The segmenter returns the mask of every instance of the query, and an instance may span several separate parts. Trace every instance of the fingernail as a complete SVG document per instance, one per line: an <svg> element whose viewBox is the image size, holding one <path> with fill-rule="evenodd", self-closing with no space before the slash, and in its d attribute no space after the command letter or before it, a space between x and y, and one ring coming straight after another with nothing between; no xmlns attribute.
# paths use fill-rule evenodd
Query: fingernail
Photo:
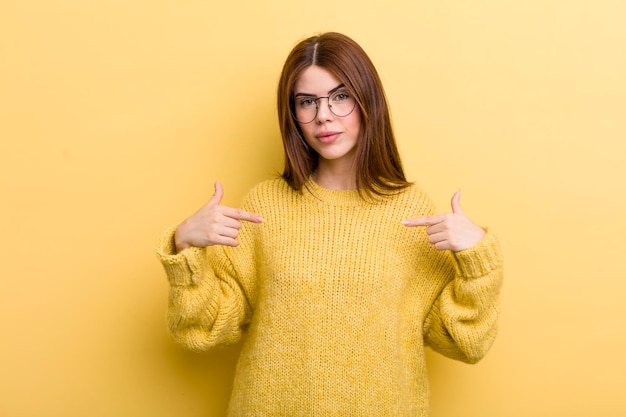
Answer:
<svg viewBox="0 0 626 417"><path fill-rule="evenodd" d="M406 226L407 226L411 223L407 220L404 220L400 222L402 223L402 224Z"/></svg>

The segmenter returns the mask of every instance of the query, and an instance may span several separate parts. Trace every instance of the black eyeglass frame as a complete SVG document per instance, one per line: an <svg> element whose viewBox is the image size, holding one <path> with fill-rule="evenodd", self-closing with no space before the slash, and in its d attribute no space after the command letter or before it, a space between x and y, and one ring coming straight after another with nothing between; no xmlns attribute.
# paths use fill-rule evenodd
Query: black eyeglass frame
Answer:
<svg viewBox="0 0 626 417"><path fill-rule="evenodd" d="M297 119L295 112L295 105L296 97L292 98L292 103L291 110L292 118L297 122L303 124L308 124L312 122L316 119L319 110L320 104L320 100L326 98L328 107L332 114L338 117L345 117L349 116L353 112L357 105L357 101L351 93L344 91L338 91L328 96L312 97L306 97L315 101L316 107L315 113L310 121L306 122L301 121ZM348 93L354 101L353 107L347 114L343 115L339 115L334 112L329 98L342 93Z"/></svg>

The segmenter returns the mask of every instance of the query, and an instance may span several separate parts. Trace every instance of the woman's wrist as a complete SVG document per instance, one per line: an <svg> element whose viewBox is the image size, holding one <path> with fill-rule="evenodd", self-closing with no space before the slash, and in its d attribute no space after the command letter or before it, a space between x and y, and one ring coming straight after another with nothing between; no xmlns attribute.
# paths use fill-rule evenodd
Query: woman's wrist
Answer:
<svg viewBox="0 0 626 417"><path fill-rule="evenodd" d="M192 246L187 242L185 241L183 237L184 233L182 231L181 233L181 228L182 224L177 227L175 232L174 235L174 244L176 252L177 253L179 253L185 249L186 249Z"/></svg>

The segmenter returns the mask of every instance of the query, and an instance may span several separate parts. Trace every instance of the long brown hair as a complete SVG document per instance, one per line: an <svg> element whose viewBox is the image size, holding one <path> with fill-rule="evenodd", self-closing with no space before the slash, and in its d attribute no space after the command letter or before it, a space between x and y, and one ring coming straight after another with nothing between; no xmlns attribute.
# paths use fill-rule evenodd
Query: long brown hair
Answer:
<svg viewBox="0 0 626 417"><path fill-rule="evenodd" d="M349 37L339 33L329 32L310 37L298 43L289 54L283 67L278 88L277 100L279 121L285 153L285 166L282 176L293 189L300 191L317 167L318 159L317 153L307 146L299 126L293 116L294 90L295 84L302 73L307 67L314 65L321 67L333 74L355 97L361 112L361 122L360 135L356 149L356 185L363 196L384 195L404 188L410 185L405 176L395 141L388 105L382 84L374 65L361 47Z"/></svg>

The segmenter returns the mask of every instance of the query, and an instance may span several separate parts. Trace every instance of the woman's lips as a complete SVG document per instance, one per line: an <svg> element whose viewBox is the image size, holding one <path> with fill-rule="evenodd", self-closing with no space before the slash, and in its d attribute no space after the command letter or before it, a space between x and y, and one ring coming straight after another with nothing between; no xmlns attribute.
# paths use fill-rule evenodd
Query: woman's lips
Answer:
<svg viewBox="0 0 626 417"><path fill-rule="evenodd" d="M334 141L339 137L340 133L341 132L324 131L317 134L316 133L316 137L320 142L325 143L329 143Z"/></svg>

